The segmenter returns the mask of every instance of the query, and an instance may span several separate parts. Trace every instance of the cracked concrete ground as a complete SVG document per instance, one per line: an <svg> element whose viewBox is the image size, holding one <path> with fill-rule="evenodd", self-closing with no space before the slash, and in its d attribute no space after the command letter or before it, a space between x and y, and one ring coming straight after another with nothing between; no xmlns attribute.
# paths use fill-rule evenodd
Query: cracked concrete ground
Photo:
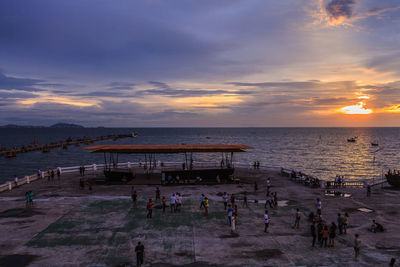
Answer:
<svg viewBox="0 0 400 267"><path fill-rule="evenodd" d="M135 266L134 248L139 240L145 245L145 265L150 266L355 266L387 266L392 257L400 261L400 192L389 188L376 188L368 199L364 189L337 189L342 193L349 193L349 197L326 195L324 190L305 187L279 175L276 171L239 169L236 173L243 183L237 184L206 186L185 185L160 187L162 196L168 197L174 192L183 193L183 207L181 213L163 213L157 202L151 219L146 219L145 204L149 197L155 199L155 186L135 185L139 195L138 208L133 208L130 198L130 185L94 186L92 191L78 189L78 175L64 175L60 181L49 182L42 180L0 194L0 266ZM316 197L322 198L323 218L329 223L336 220L336 213L348 212L350 216L348 234L337 236L334 248L311 248L310 225L306 219L308 213L315 210ZM272 191L277 192L279 200L287 200L285 205L270 210L271 222L269 233L263 233L263 222L264 204L252 202L264 200L266 190L265 181L266 176L272 177ZM238 218L237 235L231 235L220 193L225 192L238 194ZM362 243L360 260L357 264L353 260L353 241L355 233L359 233ZM204 216L204 211L199 209L201 192L210 199L209 217ZM34 208L25 209L24 192L32 189L35 194ZM372 233L367 230L374 218L388 230L383 233ZM303 213L299 230L292 229L296 207ZM249 207L242 207L240 200L243 192L248 192ZM258 181L259 190L254 192L253 181ZM369 213L358 211L358 207L370 209Z"/></svg>

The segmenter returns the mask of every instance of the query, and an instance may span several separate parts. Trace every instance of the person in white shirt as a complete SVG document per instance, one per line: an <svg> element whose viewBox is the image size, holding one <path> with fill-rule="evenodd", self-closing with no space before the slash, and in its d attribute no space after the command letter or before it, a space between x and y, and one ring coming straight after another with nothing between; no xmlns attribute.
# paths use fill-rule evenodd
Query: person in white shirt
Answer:
<svg viewBox="0 0 400 267"><path fill-rule="evenodd" d="M317 215L321 215L322 203L320 199L318 197L317 199Z"/></svg>
<svg viewBox="0 0 400 267"><path fill-rule="evenodd" d="M224 205L224 210L228 209L227 208L228 199L228 195L225 191L222 196L223 201Z"/></svg>
<svg viewBox="0 0 400 267"><path fill-rule="evenodd" d="M270 221L269 215L268 214L268 210L265 210L264 218L264 222L265 226L264 231L266 233L268 233L268 229Z"/></svg>
<svg viewBox="0 0 400 267"><path fill-rule="evenodd" d="M171 198L170 196L170 201L171 213L176 211L175 206L176 202L176 198L175 194L172 194Z"/></svg>

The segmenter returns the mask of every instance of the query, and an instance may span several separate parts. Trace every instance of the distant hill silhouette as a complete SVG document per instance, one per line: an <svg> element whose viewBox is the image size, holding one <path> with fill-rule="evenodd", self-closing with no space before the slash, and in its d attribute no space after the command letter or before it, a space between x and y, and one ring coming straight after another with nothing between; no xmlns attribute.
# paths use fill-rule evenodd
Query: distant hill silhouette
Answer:
<svg viewBox="0 0 400 267"><path fill-rule="evenodd" d="M0 126L0 128L86 128L82 126L81 125L65 123L57 123L48 127L44 126L23 125L7 124L9 125Z"/></svg>
<svg viewBox="0 0 400 267"><path fill-rule="evenodd" d="M61 123L56 123L58 124L51 125L50 128L86 128L80 125L75 124Z"/></svg>

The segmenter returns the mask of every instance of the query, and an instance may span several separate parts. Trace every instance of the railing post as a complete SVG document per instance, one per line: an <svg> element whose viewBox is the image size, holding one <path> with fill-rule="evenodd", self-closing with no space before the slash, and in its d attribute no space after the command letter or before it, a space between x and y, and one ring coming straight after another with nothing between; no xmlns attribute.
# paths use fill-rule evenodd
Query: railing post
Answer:
<svg viewBox="0 0 400 267"><path fill-rule="evenodd" d="M26 180L29 185L30 182L30 177L28 176L26 176Z"/></svg>
<svg viewBox="0 0 400 267"><path fill-rule="evenodd" d="M12 190L12 183L10 181L8 184L9 190Z"/></svg>

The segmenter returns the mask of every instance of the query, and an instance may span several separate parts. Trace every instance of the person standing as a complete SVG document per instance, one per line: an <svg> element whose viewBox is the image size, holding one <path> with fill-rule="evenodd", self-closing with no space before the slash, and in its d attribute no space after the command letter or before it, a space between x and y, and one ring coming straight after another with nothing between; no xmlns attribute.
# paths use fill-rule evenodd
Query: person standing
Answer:
<svg viewBox="0 0 400 267"><path fill-rule="evenodd" d="M371 195L371 186L369 183L367 186L367 197L370 197Z"/></svg>
<svg viewBox="0 0 400 267"><path fill-rule="evenodd" d="M153 204L152 199L149 199L148 203L147 204L147 218L152 218Z"/></svg>
<svg viewBox="0 0 400 267"><path fill-rule="evenodd" d="M30 207L33 207L33 194L34 196L33 191L29 191L29 199Z"/></svg>
<svg viewBox="0 0 400 267"><path fill-rule="evenodd" d="M61 172L60 168L57 168L57 176L59 182L60 180Z"/></svg>
<svg viewBox="0 0 400 267"><path fill-rule="evenodd" d="M175 210L176 212L180 212L182 203L182 198L180 194L181 193L176 193L176 203Z"/></svg>
<svg viewBox="0 0 400 267"><path fill-rule="evenodd" d="M334 242L336 235L336 228L337 228L335 223L333 221L329 229L329 247L334 247Z"/></svg>
<svg viewBox="0 0 400 267"><path fill-rule="evenodd" d="M346 212L344 216L343 232L345 234L347 234L347 228L349 221L349 216L347 212Z"/></svg>
<svg viewBox="0 0 400 267"><path fill-rule="evenodd" d="M243 201L243 208L244 206L248 207L248 205L247 192L244 192Z"/></svg>
<svg viewBox="0 0 400 267"><path fill-rule="evenodd" d="M268 214L268 210L265 210L264 217L264 232L267 233L268 233L268 229L270 221L269 215Z"/></svg>
<svg viewBox="0 0 400 267"><path fill-rule="evenodd" d="M14 179L15 187L18 187L18 179L17 175L14 175Z"/></svg>
<svg viewBox="0 0 400 267"><path fill-rule="evenodd" d="M135 209L137 206L137 193L135 189L132 196L133 205Z"/></svg>
<svg viewBox="0 0 400 267"><path fill-rule="evenodd" d="M296 209L295 222L293 228L295 229L297 228L298 230L299 226L300 219L301 217L301 213L298 208Z"/></svg>
<svg viewBox="0 0 400 267"><path fill-rule="evenodd" d="M338 225L339 233L340 235L343 234L344 219L343 218L341 215L341 213L338 213L337 221Z"/></svg>
<svg viewBox="0 0 400 267"><path fill-rule="evenodd" d="M354 248L355 254L354 261L358 261L358 259L360 252L361 241L359 239L359 235L357 234L355 234L354 244Z"/></svg>
<svg viewBox="0 0 400 267"><path fill-rule="evenodd" d="M315 248L316 236L316 230L315 221L312 221L311 227L312 243L312 247Z"/></svg>
<svg viewBox="0 0 400 267"><path fill-rule="evenodd" d="M234 207L235 203L235 195L233 194L231 194L231 198L230 199L232 207Z"/></svg>
<svg viewBox="0 0 400 267"><path fill-rule="evenodd" d="M204 205L205 207L205 216L209 216L208 215L209 201L207 197L205 197Z"/></svg>
<svg viewBox="0 0 400 267"><path fill-rule="evenodd" d="M228 197L227 193L225 191L222 196L223 201L224 205L224 210L226 210L227 209Z"/></svg>
<svg viewBox="0 0 400 267"><path fill-rule="evenodd" d="M30 203L29 202L29 192L26 192L25 195L26 204L26 208L28 208Z"/></svg>
<svg viewBox="0 0 400 267"><path fill-rule="evenodd" d="M320 245L321 248L324 244L325 249L327 246L327 242L329 234L329 230L327 225L325 225L322 231L322 241Z"/></svg>
<svg viewBox="0 0 400 267"><path fill-rule="evenodd" d="M160 190L158 186L156 189L156 201L160 201Z"/></svg>
<svg viewBox="0 0 400 267"><path fill-rule="evenodd" d="M166 207L166 200L164 196L163 195L162 201L162 205L163 213L165 213Z"/></svg>
<svg viewBox="0 0 400 267"><path fill-rule="evenodd" d="M322 205L322 203L320 199L318 197L317 199L317 205L316 203L317 209L317 215L321 215Z"/></svg>
<svg viewBox="0 0 400 267"><path fill-rule="evenodd" d="M322 244L323 229L323 225L321 220L318 221L317 230L318 242L322 247L321 243Z"/></svg>
<svg viewBox="0 0 400 267"><path fill-rule="evenodd" d="M174 212L175 212L176 208L175 210L176 198L175 194L172 194L170 198L170 205L171 213Z"/></svg>
<svg viewBox="0 0 400 267"><path fill-rule="evenodd" d="M257 192L258 188L257 182L255 180L254 185L254 191Z"/></svg>
<svg viewBox="0 0 400 267"><path fill-rule="evenodd" d="M269 192L271 185L271 181L269 177L268 177L266 181L267 192L268 190Z"/></svg>
<svg viewBox="0 0 400 267"><path fill-rule="evenodd" d="M144 245L140 242L138 242L137 246L135 248L136 255L137 261L137 266L139 267L143 264L144 260Z"/></svg>

